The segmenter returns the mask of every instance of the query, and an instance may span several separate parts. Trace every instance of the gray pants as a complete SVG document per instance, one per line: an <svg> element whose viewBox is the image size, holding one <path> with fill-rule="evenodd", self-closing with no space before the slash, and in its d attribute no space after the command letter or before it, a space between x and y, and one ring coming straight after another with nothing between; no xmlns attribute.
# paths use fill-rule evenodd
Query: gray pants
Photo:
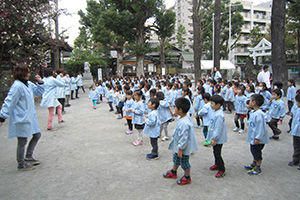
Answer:
<svg viewBox="0 0 300 200"><path fill-rule="evenodd" d="M270 122L268 124L269 126L272 130L274 135L280 135L281 134L281 130L278 128L278 124L277 124L279 120L279 119L272 118Z"/></svg>
<svg viewBox="0 0 300 200"><path fill-rule="evenodd" d="M294 146L293 161L295 162L299 162L300 160L300 137L296 136L293 136L293 148Z"/></svg>
<svg viewBox="0 0 300 200"><path fill-rule="evenodd" d="M27 143L27 138L25 137L18 137L17 156L17 161L19 166L24 166L25 164L24 158L25 152L25 147ZM41 134L40 132L38 133L33 134L31 139L27 148L26 157L27 158L32 158L33 152L37 143L39 140L41 136Z"/></svg>
<svg viewBox="0 0 300 200"><path fill-rule="evenodd" d="M165 135L167 138L168 136L168 126L169 122L164 122L166 123L162 123L160 126L160 133L161 137L163 135L161 134L163 129L164 129Z"/></svg>

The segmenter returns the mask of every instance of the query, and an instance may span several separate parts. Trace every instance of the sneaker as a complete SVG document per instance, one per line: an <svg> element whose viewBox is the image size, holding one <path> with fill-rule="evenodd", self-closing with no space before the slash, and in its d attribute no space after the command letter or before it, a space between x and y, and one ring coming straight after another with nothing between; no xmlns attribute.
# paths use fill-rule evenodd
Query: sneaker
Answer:
<svg viewBox="0 0 300 200"><path fill-rule="evenodd" d="M218 166L216 165L211 166L209 169L212 170L218 170Z"/></svg>
<svg viewBox="0 0 300 200"><path fill-rule="evenodd" d="M225 170L223 171L218 171L216 175L214 176L217 178L224 177L226 173L225 174Z"/></svg>
<svg viewBox="0 0 300 200"><path fill-rule="evenodd" d="M114 114L119 114L117 110Z"/></svg>
<svg viewBox="0 0 300 200"><path fill-rule="evenodd" d="M282 125L282 120L279 120L277 124L280 125Z"/></svg>
<svg viewBox="0 0 300 200"><path fill-rule="evenodd" d="M28 164L35 165L39 165L40 163L40 161L33 158L25 158L25 162Z"/></svg>
<svg viewBox="0 0 300 200"><path fill-rule="evenodd" d="M184 176L179 180L177 182L178 185L184 185L192 183L191 182L191 178L188 179Z"/></svg>
<svg viewBox="0 0 300 200"><path fill-rule="evenodd" d="M268 138L270 139L279 140L279 136L272 136L270 137Z"/></svg>
<svg viewBox="0 0 300 200"><path fill-rule="evenodd" d="M255 167L251 164L250 165L246 165L243 167L247 170L251 170Z"/></svg>
<svg viewBox="0 0 300 200"><path fill-rule="evenodd" d="M210 141L205 141L203 145L205 146L209 146L211 144Z"/></svg>
<svg viewBox="0 0 300 200"><path fill-rule="evenodd" d="M93 106L93 109L96 109L96 106Z"/></svg>
<svg viewBox="0 0 300 200"><path fill-rule="evenodd" d="M226 114L231 114L232 112L231 111L227 111Z"/></svg>
<svg viewBox="0 0 300 200"><path fill-rule="evenodd" d="M299 170L300 170L300 165L296 168Z"/></svg>
<svg viewBox="0 0 300 200"><path fill-rule="evenodd" d="M245 131L241 129L239 132L241 134L245 133Z"/></svg>
<svg viewBox="0 0 300 200"><path fill-rule="evenodd" d="M109 110L109 112L113 112L115 110Z"/></svg>
<svg viewBox="0 0 300 200"><path fill-rule="evenodd" d="M169 137L165 136L160 140L164 141L169 140Z"/></svg>
<svg viewBox="0 0 300 200"><path fill-rule="evenodd" d="M120 114L115 118L120 119L122 119L122 115Z"/></svg>
<svg viewBox="0 0 300 200"><path fill-rule="evenodd" d="M173 174L170 169L169 171L168 171L164 174L163 175L164 178L169 178L176 179L177 178L177 174Z"/></svg>
<svg viewBox="0 0 300 200"><path fill-rule="evenodd" d="M261 173L261 169L259 167L259 169L255 166L253 169L248 171L247 173L250 175L257 175Z"/></svg>
<svg viewBox="0 0 300 200"><path fill-rule="evenodd" d="M36 169L32 166L25 163L26 164L22 166L18 166L18 171L28 171Z"/></svg>
<svg viewBox="0 0 300 200"><path fill-rule="evenodd" d="M47 128L47 131L51 131L53 129L51 128Z"/></svg>
<svg viewBox="0 0 300 200"><path fill-rule="evenodd" d="M238 132L240 129L236 127L236 128L233 129L234 132Z"/></svg>
<svg viewBox="0 0 300 200"><path fill-rule="evenodd" d="M60 121L58 122L60 123L64 123L66 121L62 120Z"/></svg>
<svg viewBox="0 0 300 200"><path fill-rule="evenodd" d="M299 164L299 160L298 162L294 161L292 161L287 164L290 166L295 166Z"/></svg>
<svg viewBox="0 0 300 200"><path fill-rule="evenodd" d="M151 153L149 154L147 154L146 157L148 160L157 159L159 159L158 155L154 155Z"/></svg>
<svg viewBox="0 0 300 200"><path fill-rule="evenodd" d="M134 132L130 130L129 130L124 133L128 134L132 134Z"/></svg>
<svg viewBox="0 0 300 200"><path fill-rule="evenodd" d="M143 141L139 141L137 140L131 144L135 145L133 146L136 146L143 145Z"/></svg>

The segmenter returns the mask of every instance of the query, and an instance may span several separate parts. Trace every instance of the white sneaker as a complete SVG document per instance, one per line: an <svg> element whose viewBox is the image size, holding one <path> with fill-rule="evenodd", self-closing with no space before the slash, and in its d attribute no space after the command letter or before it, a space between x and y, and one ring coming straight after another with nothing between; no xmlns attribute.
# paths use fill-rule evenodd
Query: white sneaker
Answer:
<svg viewBox="0 0 300 200"><path fill-rule="evenodd" d="M238 132L240 129L236 127L236 128L233 129L234 132Z"/></svg>
<svg viewBox="0 0 300 200"><path fill-rule="evenodd" d="M239 132L241 134L245 133L245 131L241 129Z"/></svg>
<svg viewBox="0 0 300 200"><path fill-rule="evenodd" d="M160 140L164 141L169 140L169 137L165 136Z"/></svg>

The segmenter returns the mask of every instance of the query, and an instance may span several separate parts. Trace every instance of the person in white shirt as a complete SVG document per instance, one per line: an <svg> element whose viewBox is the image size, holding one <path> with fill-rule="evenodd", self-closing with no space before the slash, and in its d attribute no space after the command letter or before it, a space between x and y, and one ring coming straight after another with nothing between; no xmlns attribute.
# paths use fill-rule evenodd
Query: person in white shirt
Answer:
<svg viewBox="0 0 300 200"><path fill-rule="evenodd" d="M259 83L263 82L266 83L267 88L270 89L271 87L270 79L270 75L269 66L265 65L263 68L263 70L258 74L257 79Z"/></svg>

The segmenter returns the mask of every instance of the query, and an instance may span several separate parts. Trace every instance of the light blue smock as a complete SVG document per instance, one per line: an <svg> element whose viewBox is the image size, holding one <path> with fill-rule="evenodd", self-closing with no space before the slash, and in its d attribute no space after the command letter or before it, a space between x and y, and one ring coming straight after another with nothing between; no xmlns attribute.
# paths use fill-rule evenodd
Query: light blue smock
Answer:
<svg viewBox="0 0 300 200"><path fill-rule="evenodd" d="M165 100L160 100L159 102L159 106L157 110L158 111L159 117L161 124L165 123L173 118L172 117L170 110L169 109L170 104L169 106L169 103Z"/></svg>
<svg viewBox="0 0 300 200"><path fill-rule="evenodd" d="M298 106L296 104L296 106L294 105L292 110L293 118L291 129L291 130L290 134L294 136L300 137L300 110Z"/></svg>
<svg viewBox="0 0 300 200"><path fill-rule="evenodd" d="M70 86L71 91L73 91L77 89L76 80L74 77L71 77Z"/></svg>
<svg viewBox="0 0 300 200"><path fill-rule="evenodd" d="M0 117L4 119L10 117L9 124L8 138L19 137L29 137L33 134L40 132L34 102L34 96L39 96L43 93L44 89L42 85L36 85L29 81L28 82L28 88L25 84L18 80L15 80L8 93L7 97L5 98L4 103L0 112Z"/></svg>
<svg viewBox="0 0 300 200"><path fill-rule="evenodd" d="M138 102L135 101L135 102L133 106L133 110L136 112L133 114L132 123L132 124L136 124L140 125L144 124L144 123L143 119L145 110L144 104L141 100Z"/></svg>
<svg viewBox="0 0 300 200"><path fill-rule="evenodd" d="M83 86L82 81L82 75L78 74L80 75L77 75L76 80L76 85L79 87Z"/></svg>
<svg viewBox="0 0 300 200"><path fill-rule="evenodd" d="M189 115L186 115L186 116L180 119L180 117L178 120L175 127L170 144L169 145L169 149L177 153L179 149L183 150L183 155L189 155L196 151L198 149L195 135L193 123Z"/></svg>
<svg viewBox="0 0 300 200"><path fill-rule="evenodd" d="M207 103L203 106L203 107L198 113L199 116L203 116L203 126L209 126L210 122L211 119L214 111L213 111L209 102Z"/></svg>
<svg viewBox="0 0 300 200"><path fill-rule="evenodd" d="M223 144L227 142L227 133L226 129L224 113L223 113L222 109L217 110L219 111L214 111L212 115L208 129L208 132L206 140L209 141L215 140L216 142L216 144Z"/></svg>
<svg viewBox="0 0 300 200"><path fill-rule="evenodd" d="M45 90L42 96L42 100L40 106L43 107L56 107L61 104L58 102L56 93L56 89L58 86L63 87L65 83L58 80L51 76L43 78L44 84L44 88Z"/></svg>
<svg viewBox="0 0 300 200"><path fill-rule="evenodd" d="M57 98L65 98L65 86L66 84L64 78L59 75L57 75L56 79L64 83L64 86L57 86L56 89L56 94Z"/></svg>
<svg viewBox="0 0 300 200"><path fill-rule="evenodd" d="M260 140L260 144L264 144L268 143L269 139L268 128L267 129L266 119L266 115L261 109L257 109L259 110L250 113L250 117L248 121L247 122L248 126L247 135L247 142L253 145L255 144L254 141L256 139Z"/></svg>
<svg viewBox="0 0 300 200"><path fill-rule="evenodd" d="M288 86L287 93L287 97L286 97L288 101L291 101L295 99L296 93L296 88L294 86L290 86L289 88Z"/></svg>
<svg viewBox="0 0 300 200"><path fill-rule="evenodd" d="M284 102L281 99L277 100L273 99L269 107L269 110L267 114L270 118L278 119L282 118L286 115L286 111Z"/></svg>
<svg viewBox="0 0 300 200"><path fill-rule="evenodd" d="M194 111L195 109L195 113L196 112L200 111L205 104L202 98L202 96L200 93L196 98L194 105L195 103Z"/></svg>
<svg viewBox="0 0 300 200"><path fill-rule="evenodd" d="M142 132L151 138L156 138L160 136L160 121L159 119L157 110L152 110L148 115L148 116L145 120L145 126Z"/></svg>
<svg viewBox="0 0 300 200"><path fill-rule="evenodd" d="M89 93L89 99L94 100L98 100L99 98L99 94L96 90L95 88L95 90L91 90Z"/></svg>
<svg viewBox="0 0 300 200"><path fill-rule="evenodd" d="M70 95L71 93L71 79L68 77L64 77L65 85L65 95Z"/></svg>
<svg viewBox="0 0 300 200"><path fill-rule="evenodd" d="M265 110L269 109L270 101L271 97L272 99L272 94L268 91L266 90L263 92L260 91L259 94L261 94L264 98L264 103L260 108L264 110Z"/></svg>
<svg viewBox="0 0 300 200"><path fill-rule="evenodd" d="M246 106L247 98L245 95L239 96L240 95L236 95L235 99L234 104L236 111L237 114L244 114L242 115L246 114L243 112L247 112L248 110Z"/></svg>
<svg viewBox="0 0 300 200"><path fill-rule="evenodd" d="M127 99L124 103L123 110L123 116L126 117L133 117L133 115L132 111L128 111L128 110L133 108L134 102L134 100L132 99L128 100Z"/></svg>

